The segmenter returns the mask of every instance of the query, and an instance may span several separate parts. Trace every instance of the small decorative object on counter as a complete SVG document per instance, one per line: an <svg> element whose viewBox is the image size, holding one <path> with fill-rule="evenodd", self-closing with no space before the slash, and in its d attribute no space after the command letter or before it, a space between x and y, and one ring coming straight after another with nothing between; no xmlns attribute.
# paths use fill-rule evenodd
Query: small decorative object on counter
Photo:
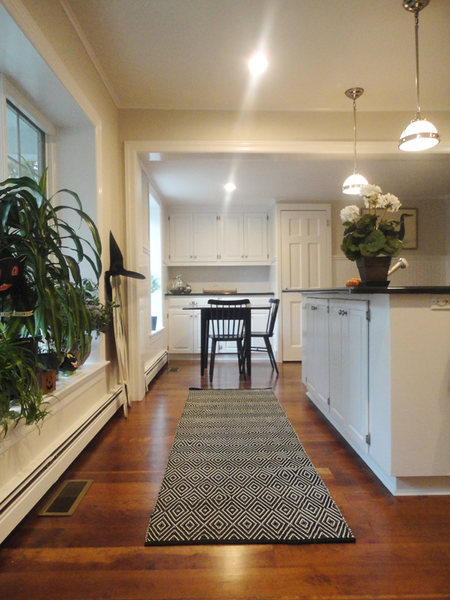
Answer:
<svg viewBox="0 0 450 600"><path fill-rule="evenodd" d="M346 287L356 287L361 283L361 279L359 278L351 278L345 283Z"/></svg>
<svg viewBox="0 0 450 600"><path fill-rule="evenodd" d="M399 223L387 217L388 213L398 211L401 205L397 197L389 193L383 194L381 188L375 185L364 185L361 189L360 195L364 198L364 205L368 212L361 215L359 206L353 205L347 206L341 210L340 216L345 228L341 249L349 260L356 261L363 286L375 286L388 287L387 275L392 256L397 256L402 248L402 241L404 234L404 225L403 220Z"/></svg>
<svg viewBox="0 0 450 600"><path fill-rule="evenodd" d="M183 281L181 274L177 274L174 279L169 281L168 289L171 294L177 295L181 295L190 294L192 290L191 286Z"/></svg>
<svg viewBox="0 0 450 600"><path fill-rule="evenodd" d="M77 359L75 355L71 353L67 353L64 358L64 359L59 367L59 371L65 376L71 375L75 372L79 365Z"/></svg>

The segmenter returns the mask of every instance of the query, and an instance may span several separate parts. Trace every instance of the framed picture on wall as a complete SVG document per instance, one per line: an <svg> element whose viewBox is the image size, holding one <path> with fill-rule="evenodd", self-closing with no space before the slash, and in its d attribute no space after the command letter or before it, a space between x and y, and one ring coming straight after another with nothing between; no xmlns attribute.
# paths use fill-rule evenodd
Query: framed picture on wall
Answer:
<svg viewBox="0 0 450 600"><path fill-rule="evenodd" d="M403 249L417 249L417 215L418 209L402 207L400 210L394 213L388 213L388 218L400 222L403 215L403 221L405 229L405 232L403 240ZM361 213L367 214L370 210L363 208ZM382 210L377 210L377 214L381 214Z"/></svg>

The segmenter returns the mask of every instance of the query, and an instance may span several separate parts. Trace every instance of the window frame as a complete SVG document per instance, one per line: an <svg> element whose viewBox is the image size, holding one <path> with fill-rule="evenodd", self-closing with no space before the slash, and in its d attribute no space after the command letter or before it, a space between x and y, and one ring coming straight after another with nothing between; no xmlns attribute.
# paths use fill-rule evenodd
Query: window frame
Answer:
<svg viewBox="0 0 450 600"><path fill-rule="evenodd" d="M7 105L9 104L34 126L44 133L44 153L45 165L48 171L47 176L47 180L49 188L54 188L51 184L53 177L54 170L53 157L54 154L53 149L56 133L56 128L38 108L19 89L15 84L2 73L0 73L0 110L1 116L0 157L0 177L2 181L8 177L8 158L7 135Z"/></svg>
<svg viewBox="0 0 450 600"><path fill-rule="evenodd" d="M151 316L156 316L160 317L160 322L158 322L154 331L150 323L150 335L158 334L165 326L163 287L163 207L160 198L150 181L149 181L147 202L148 204L148 221L147 219L149 256L148 255L150 282L150 308ZM152 238L151 234L152 212L151 201L158 206L157 215L158 213L159 243L159 272L158 274L160 287L158 291L160 305L158 306L157 315L153 315L152 306L152 294L151 289L152 271L152 263L154 248L152 252Z"/></svg>

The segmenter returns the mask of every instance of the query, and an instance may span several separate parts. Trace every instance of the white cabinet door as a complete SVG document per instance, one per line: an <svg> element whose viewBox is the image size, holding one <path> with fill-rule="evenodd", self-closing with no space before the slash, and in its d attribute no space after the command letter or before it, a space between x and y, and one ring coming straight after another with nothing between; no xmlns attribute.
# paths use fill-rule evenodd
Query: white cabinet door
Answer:
<svg viewBox="0 0 450 600"><path fill-rule="evenodd" d="M173 213L169 216L168 255L168 260L170 264L184 264L217 262L218 258L218 234L217 215L212 213L200 214Z"/></svg>
<svg viewBox="0 0 450 600"><path fill-rule="evenodd" d="M169 238L168 259L170 263L178 263L189 262L192 260L193 252L192 242L193 238L192 229L192 215L190 214L174 213L169 216Z"/></svg>
<svg viewBox="0 0 450 600"><path fill-rule="evenodd" d="M243 225L244 237L244 260L247 262L263 262L269 260L268 247L268 217L266 213L257 213L253 214L248 214L244 215Z"/></svg>
<svg viewBox="0 0 450 600"><path fill-rule="evenodd" d="M194 318L194 311L185 311L182 309L173 309L169 311L169 353L190 353L194 352L194 325L196 322Z"/></svg>
<svg viewBox="0 0 450 600"><path fill-rule="evenodd" d="M303 381L307 384L311 397L315 403L323 412L328 413L330 396L329 383L329 329L328 300L321 298L307 298L303 308L303 332L304 350L302 364Z"/></svg>
<svg viewBox="0 0 450 600"><path fill-rule="evenodd" d="M221 246L220 257L222 262L233 262L243 264L249 263L254 264L268 263L269 258L268 243L268 220L267 213L249 213L245 214L228 214L220 216L221 228Z"/></svg>
<svg viewBox="0 0 450 600"><path fill-rule="evenodd" d="M217 262L218 258L218 234L217 236L218 223L216 214L194 214L192 218L193 220L193 238L192 242L193 252L193 261L202 263L209 262Z"/></svg>
<svg viewBox="0 0 450 600"><path fill-rule="evenodd" d="M220 217L221 227L221 245L220 256L222 261L241 262L244 260L244 248L243 225L243 216L240 214L227 214Z"/></svg>
<svg viewBox="0 0 450 600"><path fill-rule="evenodd" d="M367 301L350 301L330 300L330 319L329 323L330 341L330 416L340 430L360 448L364 451L368 449L366 436L369 432L368 413L368 322L367 317L368 305Z"/></svg>

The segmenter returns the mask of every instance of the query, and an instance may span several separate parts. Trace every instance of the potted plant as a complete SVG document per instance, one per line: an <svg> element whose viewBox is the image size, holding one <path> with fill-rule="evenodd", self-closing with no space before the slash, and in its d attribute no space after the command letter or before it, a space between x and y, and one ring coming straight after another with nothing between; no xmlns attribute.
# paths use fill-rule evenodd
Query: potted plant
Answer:
<svg viewBox="0 0 450 600"><path fill-rule="evenodd" d="M151 275L151 292L152 294L160 289L160 278L154 275ZM152 316L152 331L155 331L157 326L157 316Z"/></svg>
<svg viewBox="0 0 450 600"><path fill-rule="evenodd" d="M90 265L98 282L101 271L101 244L98 230L91 218L83 211L81 201L75 192L65 189L60 190L50 197L46 196L46 172L38 183L29 177L11 178L0 184L0 257L24 257L24 293L21 297L21 309L30 308L34 314L20 319L9 319L7 323L8 335L12 338L25 331L35 339L40 338L42 346L62 360L66 352L77 340L84 347L84 332L90 329L90 316L83 298L82 280L79 265L84 261ZM73 223L86 224L89 232L89 239L77 231ZM69 203L56 204L56 198L63 194L70 199ZM11 309L16 310L12 296L8 299Z"/></svg>
<svg viewBox="0 0 450 600"><path fill-rule="evenodd" d="M40 386L36 373L37 369L36 355L29 344L25 344L20 340L12 340L7 337L5 325L0 323L0 430L5 436L10 425L16 423L23 418L27 424L37 423L43 419L47 413L43 399L43 391Z"/></svg>
<svg viewBox="0 0 450 600"><path fill-rule="evenodd" d="M102 333L106 333L108 330L113 318L113 309L115 305L112 301L107 301L105 304L100 301L98 291L98 284L88 279L84 278L82 281L82 295L83 301L88 312L89 322L87 329L82 333L85 344L81 344L81 340L76 340L70 349L70 354L73 354L77 360L78 365L84 364L90 353L92 337L93 333L97 337ZM83 345L84 351L81 350Z"/></svg>
<svg viewBox="0 0 450 600"><path fill-rule="evenodd" d="M379 186L373 185L366 185L361 188L360 194L364 199L364 205L368 212L362 215L359 207L355 205L346 206L340 213L341 219L345 227L341 248L347 258L356 262L363 283L367 285L387 285L387 274L392 257L398 255L402 247L401 224L394 220L388 218L388 213L399 211L401 204L397 197L389 193L383 194Z"/></svg>
<svg viewBox="0 0 450 600"><path fill-rule="evenodd" d="M86 332L90 332L90 315L84 301L81 275L79 264L85 261L92 269L97 280L101 272L101 244L98 230L91 218L84 212L78 194L64 188L49 198L46 193L46 171L38 183L29 177L9 178L0 184L0 259L16 261L16 269L20 268L20 278L2 299L2 313L9 316L3 319L5 338L12 342L28 336L39 346L36 363L45 393L50 392L54 386L56 370L74 344L78 342L84 353L87 343ZM87 233L81 235L79 228L84 223ZM64 196L65 202L57 203L59 196Z"/></svg>

